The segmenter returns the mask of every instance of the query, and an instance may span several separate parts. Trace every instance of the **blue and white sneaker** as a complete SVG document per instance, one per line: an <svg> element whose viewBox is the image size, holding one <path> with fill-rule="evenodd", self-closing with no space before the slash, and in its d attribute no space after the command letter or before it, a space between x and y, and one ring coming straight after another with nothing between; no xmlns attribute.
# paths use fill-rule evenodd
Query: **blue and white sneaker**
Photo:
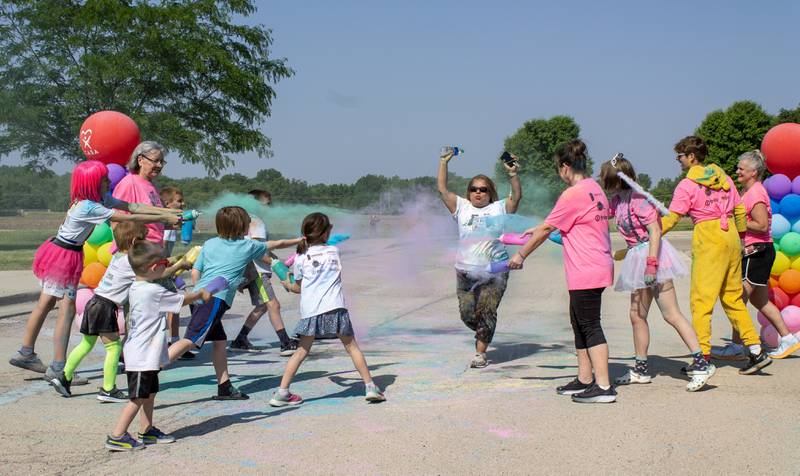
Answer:
<svg viewBox="0 0 800 476"><path fill-rule="evenodd" d="M176 441L175 437L166 434L157 428L153 426L145 433L138 433L138 441L146 445L155 444L164 444L173 443Z"/></svg>
<svg viewBox="0 0 800 476"><path fill-rule="evenodd" d="M139 442L132 438L130 434L127 432L118 438L108 436L105 444L105 448L111 451L133 451L145 449L145 444Z"/></svg>

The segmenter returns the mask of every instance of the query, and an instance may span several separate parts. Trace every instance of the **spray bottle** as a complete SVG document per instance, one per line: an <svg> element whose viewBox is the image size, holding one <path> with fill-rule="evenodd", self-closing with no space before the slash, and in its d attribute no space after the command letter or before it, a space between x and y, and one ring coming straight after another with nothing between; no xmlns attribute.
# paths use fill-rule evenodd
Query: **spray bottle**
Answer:
<svg viewBox="0 0 800 476"><path fill-rule="evenodd" d="M295 282L293 275L289 273L289 268L282 261L278 260L273 260L271 267L272 271L278 276L279 280L284 281L286 280L288 275L290 278L290 282L293 283Z"/></svg>
<svg viewBox="0 0 800 476"><path fill-rule="evenodd" d="M194 224L194 221L200 216L200 212L197 210L188 210L183 213L182 217L181 236L181 240L184 245L189 244L192 240Z"/></svg>

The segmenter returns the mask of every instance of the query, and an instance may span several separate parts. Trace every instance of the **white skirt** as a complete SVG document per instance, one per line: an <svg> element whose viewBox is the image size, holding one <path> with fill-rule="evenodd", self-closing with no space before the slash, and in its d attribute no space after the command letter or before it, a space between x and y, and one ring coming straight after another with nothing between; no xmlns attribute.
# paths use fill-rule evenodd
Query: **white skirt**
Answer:
<svg viewBox="0 0 800 476"><path fill-rule="evenodd" d="M649 242L644 242L629 249L623 262L614 290L631 292L648 287L644 282L644 277L649 249ZM661 283L681 277L687 276L689 272L680 254L666 239L662 238L660 243L659 262L657 273L657 283Z"/></svg>

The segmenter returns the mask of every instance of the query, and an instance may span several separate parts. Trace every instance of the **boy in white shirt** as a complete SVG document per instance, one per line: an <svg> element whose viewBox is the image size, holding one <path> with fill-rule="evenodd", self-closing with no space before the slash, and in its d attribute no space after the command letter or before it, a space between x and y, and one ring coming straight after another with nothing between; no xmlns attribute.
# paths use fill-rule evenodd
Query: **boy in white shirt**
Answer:
<svg viewBox="0 0 800 476"><path fill-rule="evenodd" d="M131 267L136 275L136 281L131 285L128 296L130 305L129 318L130 327L124 347L130 401L125 406L112 433L106 440L105 447L112 451L127 451L143 449L146 444L175 442L174 437L167 435L153 425L153 413L155 396L159 389L158 375L160 368L168 363L165 312L179 313L181 307L200 299L208 300L211 296L205 289L185 294L175 293L154 282L162 276L169 261L163 257L163 250L159 245L146 241L138 241L133 244L128 255ZM140 427L138 438L134 439L127 431L136 414L140 414Z"/></svg>

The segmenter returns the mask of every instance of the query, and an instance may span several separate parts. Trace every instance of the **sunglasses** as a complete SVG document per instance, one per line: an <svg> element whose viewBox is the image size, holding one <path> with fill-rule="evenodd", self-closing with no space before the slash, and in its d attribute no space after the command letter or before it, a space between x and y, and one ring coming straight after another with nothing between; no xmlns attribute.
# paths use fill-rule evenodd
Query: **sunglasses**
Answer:
<svg viewBox="0 0 800 476"><path fill-rule="evenodd" d="M682 153L678 154L677 153L676 160L679 161L680 161L681 157L684 157L688 154Z"/></svg>
<svg viewBox="0 0 800 476"><path fill-rule="evenodd" d="M476 187L472 186L468 188L471 193L476 193L478 192L483 193L487 193L489 189L487 188L489 187Z"/></svg>
<svg viewBox="0 0 800 476"><path fill-rule="evenodd" d="M156 165L159 165L164 166L168 163L164 160L162 159L155 160L143 154L141 154L137 157L141 157Z"/></svg>

